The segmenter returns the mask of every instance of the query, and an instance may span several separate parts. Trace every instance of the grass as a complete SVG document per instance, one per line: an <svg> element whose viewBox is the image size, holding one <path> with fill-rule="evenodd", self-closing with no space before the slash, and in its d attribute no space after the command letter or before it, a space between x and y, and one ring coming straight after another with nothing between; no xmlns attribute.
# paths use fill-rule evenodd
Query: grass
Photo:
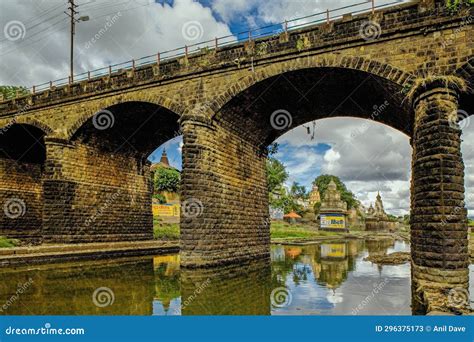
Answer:
<svg viewBox="0 0 474 342"><path fill-rule="evenodd" d="M447 76L429 75L423 78L416 78L411 88L407 93L407 97L409 101L413 101L418 88L421 86L424 86L429 83L437 81L444 85L447 89L449 84L460 91L460 92L464 92L468 90L468 85L466 81L456 76Z"/></svg>
<svg viewBox="0 0 474 342"><path fill-rule="evenodd" d="M19 241L14 239L10 239L2 236L0 236L0 248L8 248L15 247L19 245Z"/></svg>
<svg viewBox="0 0 474 342"><path fill-rule="evenodd" d="M164 223L159 220L155 218L154 221L154 239L159 240L179 240L180 236L180 228L178 223Z"/></svg>
<svg viewBox="0 0 474 342"><path fill-rule="evenodd" d="M322 237L338 236L339 233L335 232L317 231L314 226L300 223L292 224L280 221L276 222L275 221L271 223L271 228L270 230L272 239L308 239ZM155 217L154 222L154 239L159 240L179 240L180 236L180 228L178 223L164 223Z"/></svg>
<svg viewBox="0 0 474 342"><path fill-rule="evenodd" d="M290 224L285 222L278 221L278 222L273 221L271 224L271 228L270 230L272 239L307 239L320 237L331 236L336 236L340 233L335 232L317 231L315 227L310 225L299 223L294 224Z"/></svg>

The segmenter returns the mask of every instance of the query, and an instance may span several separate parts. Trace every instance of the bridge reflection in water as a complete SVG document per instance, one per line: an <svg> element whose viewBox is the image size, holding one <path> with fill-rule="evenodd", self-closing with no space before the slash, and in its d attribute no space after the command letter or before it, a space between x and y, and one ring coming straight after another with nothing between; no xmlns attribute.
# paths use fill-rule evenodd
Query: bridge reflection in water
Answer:
<svg viewBox="0 0 474 342"><path fill-rule="evenodd" d="M371 254L382 254L410 249L406 243L389 240L384 241L368 240L351 240L300 246L272 246L271 259L238 266L230 266L208 269L180 269L180 259L178 254L162 256L120 259L113 262L99 261L0 269L2 280L0 287L0 314L15 315L43 314L114 315L256 315L300 314L305 315L356 314L394 315L411 313L410 264L395 266L378 266L362 259Z"/></svg>

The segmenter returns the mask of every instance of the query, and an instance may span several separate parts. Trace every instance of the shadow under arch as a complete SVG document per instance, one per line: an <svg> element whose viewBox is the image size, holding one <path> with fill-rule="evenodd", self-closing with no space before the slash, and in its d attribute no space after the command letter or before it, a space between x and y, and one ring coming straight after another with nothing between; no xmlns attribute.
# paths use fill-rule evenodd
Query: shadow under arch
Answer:
<svg viewBox="0 0 474 342"><path fill-rule="evenodd" d="M153 103L132 101L114 104L92 115L72 134L69 140L49 143L52 159L47 162L54 167L49 168L44 183L48 193L60 194L60 198L47 198L45 211L47 224L44 229L46 241L65 243L153 240L152 196L152 183L150 169L150 162L146 159L156 147L174 137L179 131L178 114Z"/></svg>
<svg viewBox="0 0 474 342"><path fill-rule="evenodd" d="M355 69L334 67L319 67L290 71L267 78L251 85L237 94L220 108L213 117L213 121L218 125L222 125L237 132L254 143L262 147L266 146L291 129L308 122L320 119L335 117L353 117L369 119L382 123L400 131L410 137L412 133L413 119L409 101L405 100L404 87L391 79Z"/></svg>
<svg viewBox="0 0 474 342"><path fill-rule="evenodd" d="M66 135L66 139L71 139L81 127L98 113L105 110L111 110L125 106L132 103L137 104L147 104L150 106L149 113L162 112L173 113L179 117L183 114L185 110L184 106L168 98L161 96L155 96L152 94L147 94L145 91L143 94L139 93L128 96L128 100L124 101L121 96L117 96L116 100L108 98L97 101L94 102L94 106L81 115L67 130ZM111 105L114 101L115 103Z"/></svg>
<svg viewBox="0 0 474 342"><path fill-rule="evenodd" d="M30 124L19 123L15 121L1 129L0 140L0 182L2 186L0 190L0 204L4 210L0 218L0 236L20 239L25 242L36 243L40 242L42 231L42 218L43 198L42 179L46 157L45 143L44 138L48 132Z"/></svg>
<svg viewBox="0 0 474 342"><path fill-rule="evenodd" d="M131 153L135 152L140 155L147 156L158 146L177 135L179 131L179 114L175 113L168 109L149 102L143 102L131 101L113 105L81 118L73 127L83 122L71 135L71 141L80 141L84 143L93 143L101 145L101 140L107 143L100 146L110 152L118 152L125 151Z"/></svg>
<svg viewBox="0 0 474 342"><path fill-rule="evenodd" d="M466 115L469 116L474 115L474 57L471 57L464 65L457 70L455 74L459 77L463 79L468 83L469 91L461 93L459 101L459 109L463 111L463 117L459 118L464 120Z"/></svg>

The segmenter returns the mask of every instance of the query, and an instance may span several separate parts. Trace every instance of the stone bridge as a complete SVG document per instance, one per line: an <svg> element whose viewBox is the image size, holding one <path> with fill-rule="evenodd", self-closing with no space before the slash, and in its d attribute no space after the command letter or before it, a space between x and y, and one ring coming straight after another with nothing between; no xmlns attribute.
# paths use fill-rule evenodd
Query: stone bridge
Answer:
<svg viewBox="0 0 474 342"><path fill-rule="evenodd" d="M414 291L423 305L433 305L425 298L427 293L440 294L439 288L468 288L468 250L466 209L464 203L464 168L460 151L461 135L457 121L458 113L474 113L473 97L467 86L473 83L473 10L467 6L451 13L443 0L423 0L409 3L367 14L349 15L334 21L215 49L208 49L171 60L120 71L101 77L50 89L0 103L1 188L0 197L5 213L0 220L0 235L41 240L45 243L138 240L152 239L151 182L147 158L158 146L177 135L183 135L183 151L181 241L182 265L186 267L208 266L269 257L268 198L265 169L266 147L285 132L309 121L331 117L346 116L370 119L390 126L409 136L413 149L411 211L412 266Z"/></svg>

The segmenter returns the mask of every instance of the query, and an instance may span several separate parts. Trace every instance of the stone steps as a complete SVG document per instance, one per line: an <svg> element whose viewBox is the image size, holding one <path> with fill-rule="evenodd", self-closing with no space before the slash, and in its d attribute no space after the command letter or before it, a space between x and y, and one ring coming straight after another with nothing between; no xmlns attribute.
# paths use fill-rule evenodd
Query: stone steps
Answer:
<svg viewBox="0 0 474 342"><path fill-rule="evenodd" d="M20 247L4 249L0 249L0 266L6 266L22 264L31 264L46 263L60 261L68 261L90 259L97 259L127 256L136 256L160 254L171 253L175 253L179 251L179 243L176 241L140 241L136 242L97 243L83 244L57 245L48 245L29 247Z"/></svg>

